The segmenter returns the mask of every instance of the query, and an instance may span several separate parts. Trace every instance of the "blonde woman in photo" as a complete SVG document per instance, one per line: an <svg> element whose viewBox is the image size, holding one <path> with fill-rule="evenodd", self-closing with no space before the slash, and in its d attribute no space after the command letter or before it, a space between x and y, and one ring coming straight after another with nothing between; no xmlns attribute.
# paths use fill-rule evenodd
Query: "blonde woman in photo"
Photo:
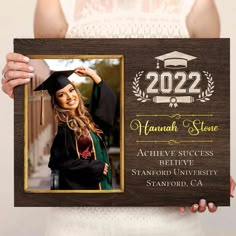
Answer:
<svg viewBox="0 0 236 236"><path fill-rule="evenodd" d="M94 122L91 115L85 105L81 94L74 84L67 78L74 73L80 76L87 76L91 78L94 84L92 100L94 114L98 108L103 115L96 115L96 120L102 121L103 123L107 123L107 126L112 126L114 118L116 103L116 96L110 87L90 68L79 67L74 70L66 71L57 71L53 73L42 83L34 89L35 92L45 90L47 90L51 98L51 104L54 115L58 125L57 133L53 141L50 151L50 158L48 166L53 171L58 171L59 182L57 189L62 190L112 190L111 171L108 154L106 148L104 135L101 129ZM106 95L106 99L102 98ZM105 94L103 97L101 94Z"/></svg>

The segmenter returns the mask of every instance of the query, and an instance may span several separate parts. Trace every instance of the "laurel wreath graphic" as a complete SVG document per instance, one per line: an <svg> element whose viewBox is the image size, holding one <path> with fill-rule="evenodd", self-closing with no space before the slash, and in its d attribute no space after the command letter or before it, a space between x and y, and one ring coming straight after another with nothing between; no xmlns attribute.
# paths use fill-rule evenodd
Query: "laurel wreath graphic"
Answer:
<svg viewBox="0 0 236 236"><path fill-rule="evenodd" d="M146 102L150 100L147 94L139 88L139 81L141 77L144 72L145 71L141 71L139 72L135 75L135 77L133 83L133 87L132 85L134 95L137 97L137 101L144 102L142 103Z"/></svg>
<svg viewBox="0 0 236 236"><path fill-rule="evenodd" d="M211 96L213 95L214 91L214 86L215 88L213 78L211 74L209 72L203 71L203 72L207 79L208 83L207 89L201 93L199 94L198 99L195 100L205 103L203 102L205 102L209 101Z"/></svg>
<svg viewBox="0 0 236 236"><path fill-rule="evenodd" d="M210 100L210 97L213 95L214 91L214 87L215 87L212 75L208 72L207 71L203 71L204 74L207 80L208 84L206 89L200 93L196 101L200 101L200 102L204 103ZM137 101L141 102L143 103L151 100L147 94L139 88L139 82L144 72L145 71L140 71L135 75L132 88L133 88L133 92L136 97L137 97Z"/></svg>

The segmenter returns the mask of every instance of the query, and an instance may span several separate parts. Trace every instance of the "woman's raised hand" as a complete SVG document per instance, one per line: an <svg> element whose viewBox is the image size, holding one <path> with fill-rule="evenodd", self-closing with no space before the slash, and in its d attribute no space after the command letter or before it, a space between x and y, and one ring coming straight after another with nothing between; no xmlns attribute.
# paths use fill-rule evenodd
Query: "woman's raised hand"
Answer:
<svg viewBox="0 0 236 236"><path fill-rule="evenodd" d="M89 76L97 85L100 81L101 83L101 79L100 76L97 75L95 71L90 68L80 67L79 67L75 69L75 73L80 76Z"/></svg>

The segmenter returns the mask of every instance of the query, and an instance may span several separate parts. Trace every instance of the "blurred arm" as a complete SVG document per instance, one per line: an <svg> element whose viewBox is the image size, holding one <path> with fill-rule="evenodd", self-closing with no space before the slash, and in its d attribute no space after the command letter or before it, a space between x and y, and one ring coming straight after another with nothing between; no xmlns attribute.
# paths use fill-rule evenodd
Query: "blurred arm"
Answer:
<svg viewBox="0 0 236 236"><path fill-rule="evenodd" d="M196 0L186 20L187 27L189 31L191 39L192 38L216 38L220 37L220 21L216 6L214 0Z"/></svg>
<svg viewBox="0 0 236 236"><path fill-rule="evenodd" d="M68 27L68 23L67 22L64 14L61 7L60 2L59 0L37 0L36 9L35 7L34 26L34 34L35 38L64 38Z"/></svg>

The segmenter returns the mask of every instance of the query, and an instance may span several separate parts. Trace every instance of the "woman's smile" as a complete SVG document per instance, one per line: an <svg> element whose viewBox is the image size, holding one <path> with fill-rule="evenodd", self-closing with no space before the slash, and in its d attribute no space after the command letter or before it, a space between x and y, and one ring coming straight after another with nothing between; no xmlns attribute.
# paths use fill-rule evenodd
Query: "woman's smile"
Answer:
<svg viewBox="0 0 236 236"><path fill-rule="evenodd" d="M66 104L68 104L68 105L72 106L76 103L76 99L74 99Z"/></svg>

